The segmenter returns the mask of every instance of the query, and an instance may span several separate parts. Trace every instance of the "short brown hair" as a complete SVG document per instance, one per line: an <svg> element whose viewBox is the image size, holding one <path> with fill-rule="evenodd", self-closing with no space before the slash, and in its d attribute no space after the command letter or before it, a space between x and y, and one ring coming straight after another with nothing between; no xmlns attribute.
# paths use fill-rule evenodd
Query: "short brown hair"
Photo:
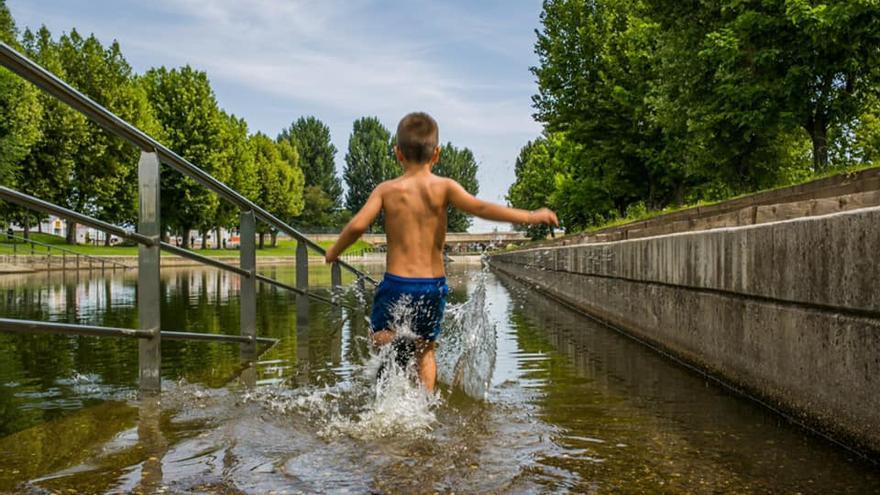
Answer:
<svg viewBox="0 0 880 495"><path fill-rule="evenodd" d="M397 129L397 145L404 157L408 162L420 164L428 162L439 144L439 131L437 123L431 116L423 112L414 112L408 114L401 119Z"/></svg>

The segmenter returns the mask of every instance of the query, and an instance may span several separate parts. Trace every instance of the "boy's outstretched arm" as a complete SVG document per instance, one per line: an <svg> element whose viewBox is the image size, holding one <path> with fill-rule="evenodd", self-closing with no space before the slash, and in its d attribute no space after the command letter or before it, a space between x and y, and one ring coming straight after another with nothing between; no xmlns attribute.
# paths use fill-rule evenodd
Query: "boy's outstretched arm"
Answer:
<svg viewBox="0 0 880 495"><path fill-rule="evenodd" d="M382 201L378 186L373 191L364 205L349 222L342 231L336 242L326 251L325 258L325 262L330 263L337 261L340 254L357 240L366 231L376 218L381 210L382 206Z"/></svg>
<svg viewBox="0 0 880 495"><path fill-rule="evenodd" d="M559 222L555 213L547 208L543 208L532 211L507 207L478 199L469 193L459 184L453 180L449 180L448 201L455 207L465 212L488 220L506 222L516 224L545 224L553 226L559 226Z"/></svg>

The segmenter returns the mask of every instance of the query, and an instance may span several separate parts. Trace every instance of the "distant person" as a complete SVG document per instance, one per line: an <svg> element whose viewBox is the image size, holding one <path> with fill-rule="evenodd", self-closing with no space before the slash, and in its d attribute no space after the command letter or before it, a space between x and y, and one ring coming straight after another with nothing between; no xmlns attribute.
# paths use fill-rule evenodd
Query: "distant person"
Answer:
<svg viewBox="0 0 880 495"><path fill-rule="evenodd" d="M479 200L470 194L456 181L434 175L430 170L440 157L438 124L430 115L421 112L407 114L398 125L394 152L403 169L403 175L380 184L374 189L363 207L344 228L335 244L326 253L325 262L333 262L369 228L383 210L387 245L386 273L375 294L371 318L371 340L376 347L394 342L397 349L408 347L396 333L393 309L402 302L412 311L411 329L418 337L413 345L420 380L428 391L433 392L436 379L435 342L440 332L448 288L446 282L443 256L447 229L447 207L451 205L465 212L488 220L524 224L542 224L558 226L557 214L546 208L533 211L510 208Z"/></svg>

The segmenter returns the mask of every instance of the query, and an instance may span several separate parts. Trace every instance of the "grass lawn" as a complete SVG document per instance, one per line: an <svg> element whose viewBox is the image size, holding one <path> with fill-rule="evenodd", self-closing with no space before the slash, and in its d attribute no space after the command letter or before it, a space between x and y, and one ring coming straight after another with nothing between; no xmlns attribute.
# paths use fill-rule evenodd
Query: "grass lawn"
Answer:
<svg viewBox="0 0 880 495"><path fill-rule="evenodd" d="M30 236L32 240L78 253L94 256L137 256L139 249L135 246L115 246L109 247L89 245L68 245L63 237L42 233L31 232ZM263 249L257 249L257 257L290 256L295 256L297 241L288 239L279 239L277 246L273 248L268 246L269 237L265 238L267 243ZM196 249L195 252L207 256L238 256L238 251L234 249ZM6 239L5 235L0 235L0 254L11 254L13 250L11 242ZM348 249L347 253L357 252L372 246L363 240L359 240ZM18 243L17 254L30 254L30 246ZM42 255L47 252L47 248L40 246L34 246L34 254ZM333 243L327 240L317 243L326 249ZM54 254L61 254L61 250L49 249ZM174 256L167 253L162 254L166 256ZM310 255L317 255L313 251ZM20 238L20 233L16 233Z"/></svg>

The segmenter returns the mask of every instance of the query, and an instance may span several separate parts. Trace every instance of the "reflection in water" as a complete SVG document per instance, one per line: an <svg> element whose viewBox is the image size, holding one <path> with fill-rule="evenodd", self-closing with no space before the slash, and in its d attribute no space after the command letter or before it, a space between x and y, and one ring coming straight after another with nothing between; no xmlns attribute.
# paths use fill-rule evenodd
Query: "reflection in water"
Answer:
<svg viewBox="0 0 880 495"><path fill-rule="evenodd" d="M155 493L159 492L163 482L162 460L167 450L168 445L164 438L160 425L161 406L158 397L143 397L138 405L139 416L137 429L138 439L145 459L142 463L137 491L144 493Z"/></svg>
<svg viewBox="0 0 880 495"><path fill-rule="evenodd" d="M0 335L0 491L102 493L196 492L200 493L431 492L535 493L540 492L731 493L871 493L880 488L877 471L789 425L749 401L735 397L626 338L533 293L508 278L452 268L449 315L440 344L440 370L445 382L437 399L422 393L404 373L390 373L390 381L377 389L370 373L365 302L355 293L338 294L362 310L332 308L260 285L257 299L258 335L280 338L280 342L243 367L235 345L188 342L163 342L165 390L160 400L136 399L136 346L125 340L50 336ZM2 315L132 327L136 321L135 276L119 272L101 277L26 276L0 280ZM181 269L163 273L163 327L193 331L234 333L238 332L238 278L215 270ZM293 285L294 270L270 266L265 272ZM313 267L312 282L330 279L323 267Z"/></svg>

